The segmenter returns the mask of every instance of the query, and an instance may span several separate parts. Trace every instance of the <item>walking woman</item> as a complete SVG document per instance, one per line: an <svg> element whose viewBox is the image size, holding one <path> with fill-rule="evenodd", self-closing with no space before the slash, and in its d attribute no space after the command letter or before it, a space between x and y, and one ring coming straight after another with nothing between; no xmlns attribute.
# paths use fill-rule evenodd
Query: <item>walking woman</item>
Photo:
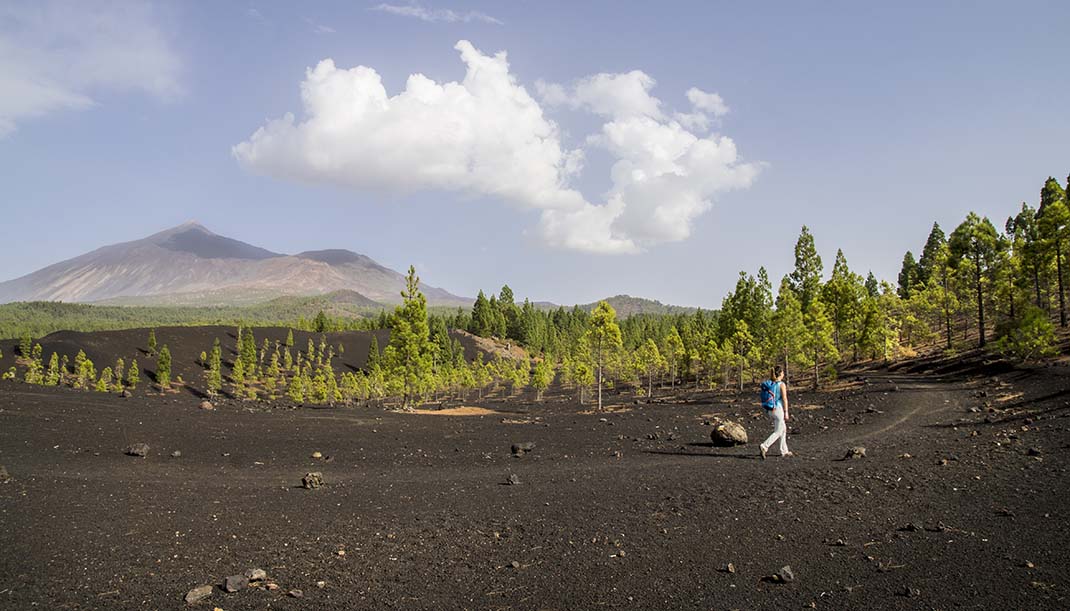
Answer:
<svg viewBox="0 0 1070 611"><path fill-rule="evenodd" d="M774 431L760 446L761 457L765 459L770 448L779 440L779 455L784 456L792 456L787 445L787 428L786 423L789 419L789 404L787 388L784 382L784 374L782 366L776 366L772 372L772 377L770 381L772 386L771 409L763 400L763 407L774 423Z"/></svg>

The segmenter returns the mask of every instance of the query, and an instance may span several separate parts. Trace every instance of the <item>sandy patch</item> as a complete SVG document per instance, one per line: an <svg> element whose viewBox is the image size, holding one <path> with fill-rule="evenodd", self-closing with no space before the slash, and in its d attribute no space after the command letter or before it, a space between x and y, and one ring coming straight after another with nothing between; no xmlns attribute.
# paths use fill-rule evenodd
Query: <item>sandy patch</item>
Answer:
<svg viewBox="0 0 1070 611"><path fill-rule="evenodd" d="M451 416L482 416L499 414L500 412L478 407L466 406L461 407L435 410L420 409L403 411L402 413L424 415Z"/></svg>

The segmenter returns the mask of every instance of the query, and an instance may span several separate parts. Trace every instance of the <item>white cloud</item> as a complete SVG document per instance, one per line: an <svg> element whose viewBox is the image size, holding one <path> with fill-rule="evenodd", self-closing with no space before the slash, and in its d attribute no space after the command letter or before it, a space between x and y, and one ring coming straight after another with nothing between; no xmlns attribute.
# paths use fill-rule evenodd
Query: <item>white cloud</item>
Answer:
<svg viewBox="0 0 1070 611"><path fill-rule="evenodd" d="M448 9L431 9L416 4L394 5L383 3L371 8L371 10L388 13L394 15L419 19L428 22L468 23L473 22L480 22L499 25L503 25L502 21L484 13L476 11L459 12Z"/></svg>
<svg viewBox="0 0 1070 611"><path fill-rule="evenodd" d="M716 117L721 117L728 113L729 109L719 94L715 93L708 93L692 86L686 93L687 98L692 104L696 111L708 112L712 114Z"/></svg>
<svg viewBox="0 0 1070 611"><path fill-rule="evenodd" d="M551 106L564 105L579 109L584 109L603 116L615 118L642 116L661 118L660 101L648 94L657 82L642 71L635 70L627 73L619 74L600 73L580 80L569 90L557 84L549 84L542 81L536 81L536 88L544 102Z"/></svg>
<svg viewBox="0 0 1070 611"><path fill-rule="evenodd" d="M310 18L306 17L304 20L312 29L314 33L321 34L331 34L336 33L336 30L332 27L319 23Z"/></svg>
<svg viewBox="0 0 1070 611"><path fill-rule="evenodd" d="M157 16L151 6L140 2L68 2L49 0L37 2L19 2L0 4L0 100L0 137L10 133L24 120L59 111L83 109L94 105L93 94L107 90L143 92L167 100L181 93L179 78L182 64L156 24Z"/></svg>
<svg viewBox="0 0 1070 611"><path fill-rule="evenodd" d="M331 183L359 189L372 188L455 191L501 199L541 213L536 235L552 246L597 253L635 253L655 244L688 238L694 219L710 208L713 195L750 185L760 166L739 161L734 142L726 137L699 137L661 112L661 102L649 94L655 82L644 73L600 74L580 80L571 88L545 83L537 85L544 102L588 110L609 120L584 144L605 149L615 160L611 170L612 186L601 203L592 203L568 183L582 169L584 150L564 147L558 127L509 71L505 53L485 55L464 40L455 45L468 69L462 82L438 83L418 73L410 76L402 93L388 95L376 70L363 66L341 70L329 59L308 70L301 88L305 115L299 122L292 114L270 121L232 151L246 168L273 176L311 183Z"/></svg>

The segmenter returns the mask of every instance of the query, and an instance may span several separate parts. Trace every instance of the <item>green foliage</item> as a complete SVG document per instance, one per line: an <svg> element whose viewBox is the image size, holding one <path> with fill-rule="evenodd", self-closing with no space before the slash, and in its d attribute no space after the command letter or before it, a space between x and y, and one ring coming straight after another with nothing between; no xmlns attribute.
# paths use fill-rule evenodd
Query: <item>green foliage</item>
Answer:
<svg viewBox="0 0 1070 611"><path fill-rule="evenodd" d="M171 354L166 343L159 351L156 367L156 382L160 387L165 389L170 387L171 381L171 371L172 361Z"/></svg>
<svg viewBox="0 0 1070 611"><path fill-rule="evenodd" d="M602 410L602 391L605 369L608 365L613 364L618 356L618 351L622 350L622 338L620 329L616 321L616 314L613 308L607 302L601 301L591 315L590 327L586 335L587 342L590 348L593 362L597 372L598 398L598 409Z"/></svg>
<svg viewBox="0 0 1070 611"><path fill-rule="evenodd" d="M140 371L137 360L133 359L131 362L130 367L127 373L127 386L133 389L137 386L140 381Z"/></svg>
<svg viewBox="0 0 1070 611"><path fill-rule="evenodd" d="M804 225L801 230L800 235L795 246L795 269L790 275L792 287L798 296L804 311L808 310L811 302L818 297L823 269L822 261L816 250L814 239L808 227Z"/></svg>
<svg viewBox="0 0 1070 611"><path fill-rule="evenodd" d="M410 266L406 280L406 290L402 292L403 304L397 307L391 319L391 331L390 340L384 355L390 377L400 383L402 397L406 405L411 405L430 389L433 365L432 348L425 296L419 291L419 279L416 275L414 267Z"/></svg>
<svg viewBox="0 0 1070 611"><path fill-rule="evenodd" d="M154 328L150 328L147 343L148 353L151 355L156 355L157 347L157 340Z"/></svg>
<svg viewBox="0 0 1070 611"><path fill-rule="evenodd" d="M1002 352L1020 360L1026 360L1054 355L1058 353L1054 326L1045 312L1034 306L1027 306L1020 319L1016 321L1010 321L999 330L1001 337L997 342L997 348Z"/></svg>

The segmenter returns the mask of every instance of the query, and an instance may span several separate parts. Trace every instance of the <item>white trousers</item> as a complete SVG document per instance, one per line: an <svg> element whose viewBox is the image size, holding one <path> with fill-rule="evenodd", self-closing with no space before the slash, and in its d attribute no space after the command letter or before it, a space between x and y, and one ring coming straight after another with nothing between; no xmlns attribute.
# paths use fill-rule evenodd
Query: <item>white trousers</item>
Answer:
<svg viewBox="0 0 1070 611"><path fill-rule="evenodd" d="M779 454L784 455L789 452L786 441L787 435L787 429L784 417L784 411L782 406L779 405L772 410L765 410L774 423L774 431L761 445L762 449L768 451L779 438Z"/></svg>

